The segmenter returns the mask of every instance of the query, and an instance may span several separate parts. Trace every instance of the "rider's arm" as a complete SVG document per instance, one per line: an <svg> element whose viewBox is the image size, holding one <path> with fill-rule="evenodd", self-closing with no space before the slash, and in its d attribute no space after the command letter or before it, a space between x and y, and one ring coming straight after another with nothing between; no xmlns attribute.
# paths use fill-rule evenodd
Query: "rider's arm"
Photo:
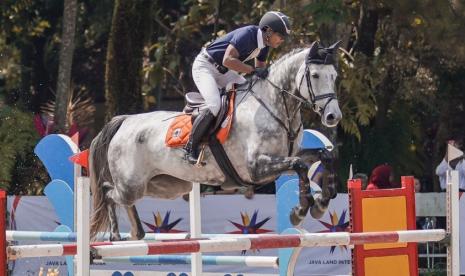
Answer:
<svg viewBox="0 0 465 276"><path fill-rule="evenodd" d="M226 48L226 49L223 60L223 66L227 67L229 69L239 72L248 74L253 72L254 70L255 69L251 66L244 63L239 60L239 53L235 47L231 44Z"/></svg>
<svg viewBox="0 0 465 276"><path fill-rule="evenodd" d="M262 68L266 67L266 60L268 55L269 49L269 47L264 47L266 48L261 49L259 54L255 59L255 67L258 68Z"/></svg>

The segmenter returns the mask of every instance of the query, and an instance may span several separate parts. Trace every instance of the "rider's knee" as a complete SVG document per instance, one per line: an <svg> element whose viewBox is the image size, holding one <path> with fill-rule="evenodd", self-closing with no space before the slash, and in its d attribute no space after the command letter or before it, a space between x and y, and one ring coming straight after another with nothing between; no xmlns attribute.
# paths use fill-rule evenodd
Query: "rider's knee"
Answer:
<svg viewBox="0 0 465 276"><path fill-rule="evenodd" d="M220 103L216 104L218 105L209 105L208 107L209 109L213 116L214 114L215 118L218 114L220 110Z"/></svg>

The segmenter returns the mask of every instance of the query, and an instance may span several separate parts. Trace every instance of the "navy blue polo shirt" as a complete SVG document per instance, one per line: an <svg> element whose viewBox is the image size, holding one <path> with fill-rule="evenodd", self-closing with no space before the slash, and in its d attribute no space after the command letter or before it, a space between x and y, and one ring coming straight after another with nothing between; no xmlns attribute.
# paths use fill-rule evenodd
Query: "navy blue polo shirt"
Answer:
<svg viewBox="0 0 465 276"><path fill-rule="evenodd" d="M258 48L260 52L256 58L260 61L266 61L267 56L269 51L269 47L264 44L263 40L262 33L258 26L251 25L249 26L241 27L219 38L209 45L206 49L208 53L218 64L222 65L223 58L225 53L225 51L229 44L232 44L239 53L239 60L244 61L250 59L250 55Z"/></svg>

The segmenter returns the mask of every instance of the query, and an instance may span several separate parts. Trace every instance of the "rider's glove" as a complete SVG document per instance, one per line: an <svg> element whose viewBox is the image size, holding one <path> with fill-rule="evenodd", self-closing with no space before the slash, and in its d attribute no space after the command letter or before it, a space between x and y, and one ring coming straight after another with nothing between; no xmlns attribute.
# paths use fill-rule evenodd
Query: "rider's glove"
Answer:
<svg viewBox="0 0 465 276"><path fill-rule="evenodd" d="M268 73L269 73L267 68L265 67L261 68L256 68L253 73L255 75L261 79L266 79L268 75Z"/></svg>

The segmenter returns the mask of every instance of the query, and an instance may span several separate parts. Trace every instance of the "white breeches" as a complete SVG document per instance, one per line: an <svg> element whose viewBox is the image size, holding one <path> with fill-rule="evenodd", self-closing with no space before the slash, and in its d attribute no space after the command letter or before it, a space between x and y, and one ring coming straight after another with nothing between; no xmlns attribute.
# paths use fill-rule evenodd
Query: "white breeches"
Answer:
<svg viewBox="0 0 465 276"><path fill-rule="evenodd" d="M246 79L233 70L228 70L225 74L221 74L204 56L198 55L193 63L192 70L193 79L200 93L205 100L207 106L213 115L217 116L221 106L220 89L225 87L228 89L230 85L235 83L240 84L244 83Z"/></svg>

